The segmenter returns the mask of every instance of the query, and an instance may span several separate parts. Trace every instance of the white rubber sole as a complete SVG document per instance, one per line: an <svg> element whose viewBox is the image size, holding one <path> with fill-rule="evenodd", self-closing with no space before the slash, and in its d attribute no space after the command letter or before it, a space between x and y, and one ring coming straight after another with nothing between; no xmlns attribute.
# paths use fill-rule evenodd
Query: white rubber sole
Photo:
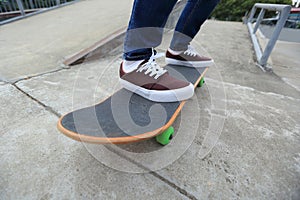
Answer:
<svg viewBox="0 0 300 200"><path fill-rule="evenodd" d="M207 61L200 61L196 62L192 61L182 61L170 58L165 58L165 60L167 64L176 65L184 66L189 67L193 67L197 68L206 67L212 66L214 63L214 61L213 60Z"/></svg>
<svg viewBox="0 0 300 200"><path fill-rule="evenodd" d="M157 102L173 102L182 101L188 99L192 97L194 93L194 87L191 83L187 86L183 88L171 90L148 90L139 86L133 84L127 81L120 78L119 77L119 81L122 86L126 89L143 97L152 101Z"/></svg>

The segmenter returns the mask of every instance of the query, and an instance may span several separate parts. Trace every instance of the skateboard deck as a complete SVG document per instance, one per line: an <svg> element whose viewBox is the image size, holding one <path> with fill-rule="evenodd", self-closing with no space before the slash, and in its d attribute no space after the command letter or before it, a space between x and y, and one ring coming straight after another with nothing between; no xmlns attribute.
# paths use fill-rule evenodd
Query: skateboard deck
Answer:
<svg viewBox="0 0 300 200"><path fill-rule="evenodd" d="M187 101L175 102L168 103L154 102L146 99L125 89L120 89L111 96L99 103L95 105L70 112L59 119L57 126L60 131L67 136L75 140L83 142L101 144L113 143L118 144L135 142L155 137L158 142L163 145L168 144L174 132L172 125L178 115ZM165 67L172 76L188 81L194 84L194 87L201 86L204 82L203 78L208 68L198 68L170 65L166 65Z"/></svg>

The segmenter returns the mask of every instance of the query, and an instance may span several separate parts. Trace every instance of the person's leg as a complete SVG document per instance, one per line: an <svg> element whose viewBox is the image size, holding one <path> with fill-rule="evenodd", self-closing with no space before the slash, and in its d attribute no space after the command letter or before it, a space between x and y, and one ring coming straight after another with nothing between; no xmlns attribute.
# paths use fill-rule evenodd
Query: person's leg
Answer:
<svg viewBox="0 0 300 200"><path fill-rule="evenodd" d="M172 50L179 51L183 51L187 49L189 44L191 41L199 31L201 26L207 19L213 10L220 0L188 0L186 5L183 11L182 12L178 22L177 23L175 30L170 47Z"/></svg>
<svg viewBox="0 0 300 200"><path fill-rule="evenodd" d="M178 22L177 23L170 46L166 53L166 63L168 64L184 66L191 67L207 67L213 65L214 61L210 58L201 55L189 44L192 40L199 31L201 26L205 21L218 3L220 0L188 0L186 5L182 12Z"/></svg>
<svg viewBox="0 0 300 200"><path fill-rule="evenodd" d="M177 0L135 0L134 2L130 20L126 34L126 37L124 43L124 59L128 61L143 60L151 57L152 53L152 48L157 46L161 43L163 31L163 27L165 26L167 19L173 8Z"/></svg>
<svg viewBox="0 0 300 200"><path fill-rule="evenodd" d="M194 93L194 87L191 83L173 77L163 68L158 65L155 60L156 56L157 56L153 48L158 46L162 41L163 28L165 25L168 17L177 0L135 0L124 44L124 59L121 64L119 69L120 79L119 78L120 83L124 88L152 101L167 102L181 101L192 97Z"/></svg>

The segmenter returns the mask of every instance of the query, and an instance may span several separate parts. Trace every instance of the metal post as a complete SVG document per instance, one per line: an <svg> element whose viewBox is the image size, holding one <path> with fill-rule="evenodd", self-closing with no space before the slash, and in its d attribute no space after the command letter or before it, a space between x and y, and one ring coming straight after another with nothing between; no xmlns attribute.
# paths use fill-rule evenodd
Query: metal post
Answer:
<svg viewBox="0 0 300 200"><path fill-rule="evenodd" d="M34 7L33 0L29 0L30 8L33 9L34 9Z"/></svg>
<svg viewBox="0 0 300 200"><path fill-rule="evenodd" d="M60 0L56 0L56 6L59 6L60 4Z"/></svg>
<svg viewBox="0 0 300 200"><path fill-rule="evenodd" d="M252 7L250 15L247 21L248 23L252 23L252 21L256 12L256 8L254 5L253 8Z"/></svg>
<svg viewBox="0 0 300 200"><path fill-rule="evenodd" d="M282 29L284 26L289 14L291 8L289 7L285 7L280 14L280 18L276 25L275 29L267 45L261 58L259 63L263 65L265 65L266 64L269 57L274 47Z"/></svg>
<svg viewBox="0 0 300 200"><path fill-rule="evenodd" d="M25 16L25 10L24 12L23 2L22 4L21 0L17 0L17 3L22 16Z"/></svg>
<svg viewBox="0 0 300 200"><path fill-rule="evenodd" d="M260 13L256 21L256 24L253 30L253 33L257 33L256 32L263 18L265 13L265 9L261 9Z"/></svg>

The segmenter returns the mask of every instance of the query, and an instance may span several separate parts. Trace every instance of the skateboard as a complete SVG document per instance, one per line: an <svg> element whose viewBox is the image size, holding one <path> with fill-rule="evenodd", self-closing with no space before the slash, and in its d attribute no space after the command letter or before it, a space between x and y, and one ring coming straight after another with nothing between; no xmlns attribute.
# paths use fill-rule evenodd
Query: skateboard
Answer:
<svg viewBox="0 0 300 200"><path fill-rule="evenodd" d="M177 102L163 103L150 101L140 96L125 89L120 89L111 96L96 105L76 110L62 116L57 123L58 130L67 136L78 141L97 144L110 144L108 143L119 144L136 142L155 137L157 142L163 145L167 145L173 137L174 132L173 123L188 100ZM166 65L165 67L171 75L177 78L185 80L193 83L195 88L200 87L204 84L204 76L208 68L198 68L170 65Z"/></svg>

